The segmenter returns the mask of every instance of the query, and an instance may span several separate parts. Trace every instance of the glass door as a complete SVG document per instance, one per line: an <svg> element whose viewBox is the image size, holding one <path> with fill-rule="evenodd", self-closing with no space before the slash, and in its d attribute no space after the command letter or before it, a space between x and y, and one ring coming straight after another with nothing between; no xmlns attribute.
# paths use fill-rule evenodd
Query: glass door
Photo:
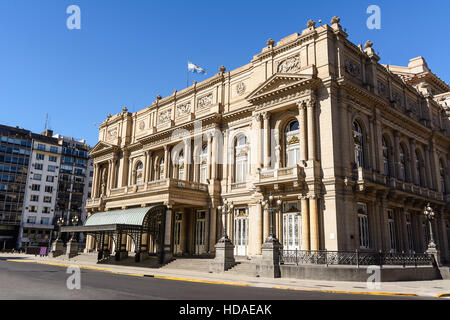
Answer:
<svg viewBox="0 0 450 320"><path fill-rule="evenodd" d="M205 229L206 223L206 211L197 211L196 215L196 219L195 240L195 254L202 254L206 253Z"/></svg>
<svg viewBox="0 0 450 320"><path fill-rule="evenodd" d="M301 218L300 207L298 202L288 202L284 204L283 217L283 250L301 250Z"/></svg>
<svg viewBox="0 0 450 320"><path fill-rule="evenodd" d="M182 254L181 242L181 238L182 218L182 214L180 213L176 213L175 215L174 234L174 254Z"/></svg>
<svg viewBox="0 0 450 320"><path fill-rule="evenodd" d="M237 256L248 256L248 213L246 208L239 208L235 209L234 230L234 240L235 250L234 254Z"/></svg>

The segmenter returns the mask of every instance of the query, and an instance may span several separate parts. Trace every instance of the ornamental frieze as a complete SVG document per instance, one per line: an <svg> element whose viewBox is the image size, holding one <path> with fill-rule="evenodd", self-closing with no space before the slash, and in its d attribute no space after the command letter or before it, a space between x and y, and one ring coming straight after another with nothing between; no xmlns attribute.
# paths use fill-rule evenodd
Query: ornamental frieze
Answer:
<svg viewBox="0 0 450 320"><path fill-rule="evenodd" d="M278 65L277 72L282 73L294 73L299 71L300 69L300 56L298 55L287 59L283 61Z"/></svg>
<svg viewBox="0 0 450 320"><path fill-rule="evenodd" d="M198 100L198 109L201 110L206 108L212 104L213 95L211 94L210 94L203 97Z"/></svg>
<svg viewBox="0 0 450 320"><path fill-rule="evenodd" d="M114 140L117 136L117 128L113 129L112 129L108 131L107 130L107 135L106 139L107 141Z"/></svg>
<svg viewBox="0 0 450 320"><path fill-rule="evenodd" d="M177 106L177 111L178 117L181 117L189 114L191 110L191 104L189 101L188 103L182 104Z"/></svg>
<svg viewBox="0 0 450 320"><path fill-rule="evenodd" d="M170 121L171 117L170 115L171 111L170 109L163 111L159 113L159 122L160 124L165 123L169 121Z"/></svg>
<svg viewBox="0 0 450 320"><path fill-rule="evenodd" d="M346 59L344 63L345 67L345 71L351 75L357 78L360 78L361 76L361 69L359 64L354 63L351 61L347 59Z"/></svg>

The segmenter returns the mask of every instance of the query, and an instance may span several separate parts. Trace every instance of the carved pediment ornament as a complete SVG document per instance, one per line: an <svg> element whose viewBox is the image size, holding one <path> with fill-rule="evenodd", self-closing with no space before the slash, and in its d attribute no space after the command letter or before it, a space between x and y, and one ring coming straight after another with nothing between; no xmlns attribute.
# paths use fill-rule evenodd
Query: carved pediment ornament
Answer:
<svg viewBox="0 0 450 320"><path fill-rule="evenodd" d="M117 128L113 129L112 129L107 132L107 139L108 141L111 140L115 139L117 136Z"/></svg>
<svg viewBox="0 0 450 320"><path fill-rule="evenodd" d="M300 56L298 55L293 57L292 57L285 60L279 63L277 70L277 72L282 73L292 73L296 72L300 70Z"/></svg>
<svg viewBox="0 0 450 320"><path fill-rule="evenodd" d="M296 144L300 142L299 138L296 136L294 136L290 138L287 144L288 145Z"/></svg>

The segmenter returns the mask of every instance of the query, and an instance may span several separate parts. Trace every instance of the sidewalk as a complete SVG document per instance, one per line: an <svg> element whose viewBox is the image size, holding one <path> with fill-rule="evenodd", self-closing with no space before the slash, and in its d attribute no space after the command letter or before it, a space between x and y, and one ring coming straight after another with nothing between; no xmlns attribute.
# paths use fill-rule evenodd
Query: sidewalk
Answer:
<svg viewBox="0 0 450 320"><path fill-rule="evenodd" d="M289 279L283 278L277 279L252 277L244 275L240 275L224 273L218 274L188 270L172 269L162 269L98 264L91 262L78 262L61 258L56 258L42 257L24 254L17 254L0 253L0 262L4 260L27 263L36 263L61 266L80 266L81 268L139 277L154 277L154 278L207 283L257 287L266 288L274 288L282 290L293 290L316 291L335 293L382 295L388 295L399 296L403 295L410 296L420 296L446 298L450 298L450 280L443 280L404 282L381 283L379 288L374 289L368 288L366 282L348 282L307 280Z"/></svg>

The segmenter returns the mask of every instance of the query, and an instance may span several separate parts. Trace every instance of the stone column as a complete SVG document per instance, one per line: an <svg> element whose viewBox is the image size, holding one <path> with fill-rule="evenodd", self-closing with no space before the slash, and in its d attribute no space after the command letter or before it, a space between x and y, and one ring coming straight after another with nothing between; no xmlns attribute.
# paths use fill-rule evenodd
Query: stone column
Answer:
<svg viewBox="0 0 450 320"><path fill-rule="evenodd" d="M309 195L310 226L311 246L311 250L320 250L320 235L319 220L318 203L318 199L316 195L311 195L310 197Z"/></svg>
<svg viewBox="0 0 450 320"><path fill-rule="evenodd" d="M213 136L215 137L212 137L212 141L211 160L212 164L211 169L211 179L213 179L214 180L218 178L217 175L217 146L218 148L217 141L218 137L217 136Z"/></svg>
<svg viewBox="0 0 450 320"><path fill-rule="evenodd" d="M94 166L94 174L92 190L92 194L91 198L98 198L99 194L98 182L100 178L100 175L99 164L95 163Z"/></svg>
<svg viewBox="0 0 450 320"><path fill-rule="evenodd" d="M112 189L116 188L116 169L116 164L117 158L114 156L111 162L111 174L109 180L110 178L110 189Z"/></svg>
<svg viewBox="0 0 450 320"><path fill-rule="evenodd" d="M170 154L170 147L167 145L165 145L164 148L164 169L165 177L166 179L170 178L170 174L169 171L171 159Z"/></svg>
<svg viewBox="0 0 450 320"><path fill-rule="evenodd" d="M207 139L207 175L207 179L209 180L211 179L211 175L212 155L212 134L208 134Z"/></svg>
<svg viewBox="0 0 450 320"><path fill-rule="evenodd" d="M122 175L121 173L122 179L121 186L124 187L128 186L128 180L129 162L129 151L124 151L123 154L123 162Z"/></svg>
<svg viewBox="0 0 450 320"><path fill-rule="evenodd" d="M211 254L215 252L215 248L217 231L216 225L217 223L217 208L215 207L211 207L210 210L209 229L209 250Z"/></svg>
<svg viewBox="0 0 450 320"><path fill-rule="evenodd" d="M308 131L308 160L316 160L316 141L317 143L316 134L315 112L316 110L315 106L316 102L314 98L313 98L308 102L307 106L308 110L307 111L307 117L308 125L307 123Z"/></svg>
<svg viewBox="0 0 450 320"><path fill-rule="evenodd" d="M171 205L167 205L167 208L165 216L165 231L164 235L163 256L163 263L166 263L172 260L173 254L171 248L171 237L172 233L173 213Z"/></svg>
<svg viewBox="0 0 450 320"><path fill-rule="evenodd" d="M309 208L309 202L307 197L305 196L301 196L301 207L302 229L302 250L311 250L310 235L310 229Z"/></svg>
<svg viewBox="0 0 450 320"><path fill-rule="evenodd" d="M148 168L146 174L146 182L148 182L152 181L153 157L153 153L152 151L148 151Z"/></svg>
<svg viewBox="0 0 450 320"><path fill-rule="evenodd" d="M262 248L263 240L266 238L263 238L263 212L261 203L258 201L255 206L256 208L255 222L254 223L256 226L255 231L256 229L255 235L253 236L255 243L255 253L259 256L262 252Z"/></svg>
<svg viewBox="0 0 450 320"><path fill-rule="evenodd" d="M409 139L410 148L411 174L411 180L414 184L419 185L420 185L419 177L421 173L417 172L416 161L416 152L415 154L416 147L415 140L411 138L412 139Z"/></svg>
<svg viewBox="0 0 450 320"><path fill-rule="evenodd" d="M307 120L306 109L306 105L303 101L297 104L297 105L299 109L299 118L298 118L300 134L300 160L304 161L308 160L308 150L307 129Z"/></svg>
<svg viewBox="0 0 450 320"><path fill-rule="evenodd" d="M255 158L253 162L256 169L261 168L262 168L261 159L261 129L262 131L261 125L262 127L261 118L261 114L257 113L253 115L253 122L254 126L252 126L252 130L254 127L253 134L254 139L252 142L251 140L253 154L252 152L252 159L253 157ZM253 170L251 171L255 172L257 171Z"/></svg>
<svg viewBox="0 0 450 320"><path fill-rule="evenodd" d="M429 153L429 149L427 145L424 146L425 159L425 163L426 175L425 180L426 178L426 184L428 189L432 189L433 187L432 179L431 175L431 163Z"/></svg>
<svg viewBox="0 0 450 320"><path fill-rule="evenodd" d="M270 230L270 221L269 216L270 216L262 207L263 223L263 242L268 238Z"/></svg>
<svg viewBox="0 0 450 320"><path fill-rule="evenodd" d="M185 139L184 142L184 158L185 156L184 162L185 170L184 179L185 181L189 181L190 179L190 170L191 164L190 166L191 160L191 144L190 146L191 140L189 139Z"/></svg>
<svg viewBox="0 0 450 320"><path fill-rule="evenodd" d="M266 112L264 114L263 112L264 126L263 132L264 138L264 168L270 168L271 164L270 157L270 129L270 114Z"/></svg>

